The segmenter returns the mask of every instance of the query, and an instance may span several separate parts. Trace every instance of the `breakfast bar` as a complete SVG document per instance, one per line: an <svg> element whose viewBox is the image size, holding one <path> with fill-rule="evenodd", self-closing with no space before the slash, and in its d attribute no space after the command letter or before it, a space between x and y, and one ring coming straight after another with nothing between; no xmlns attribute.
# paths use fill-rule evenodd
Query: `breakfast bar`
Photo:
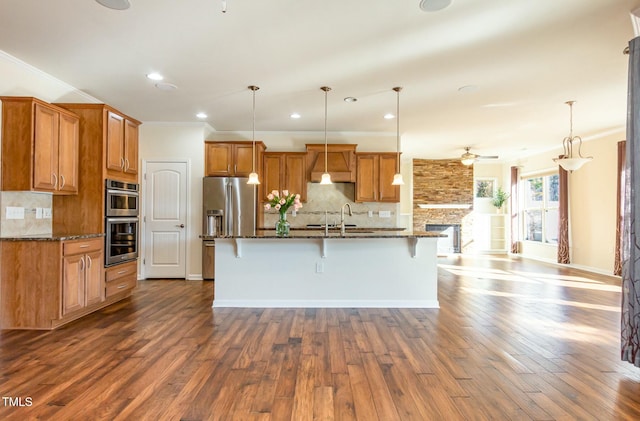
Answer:
<svg viewBox="0 0 640 421"><path fill-rule="evenodd" d="M345 234L304 231L291 231L290 237L276 237L275 232L263 231L251 236L222 237L215 240L215 290L213 307L280 307L295 308L305 307L438 308L437 287L437 240L440 235L432 233L382 232L349 232Z"/></svg>

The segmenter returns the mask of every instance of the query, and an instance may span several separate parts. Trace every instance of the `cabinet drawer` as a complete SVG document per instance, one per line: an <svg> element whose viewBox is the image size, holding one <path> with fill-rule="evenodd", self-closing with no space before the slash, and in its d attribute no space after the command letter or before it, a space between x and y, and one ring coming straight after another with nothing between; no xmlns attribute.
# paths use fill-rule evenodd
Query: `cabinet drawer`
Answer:
<svg viewBox="0 0 640 421"><path fill-rule="evenodd" d="M120 281L124 278L133 278L135 281L137 278L137 264L136 260L131 262L107 268L106 271L106 277L105 279L107 283L112 282Z"/></svg>
<svg viewBox="0 0 640 421"><path fill-rule="evenodd" d="M106 297L109 297L118 293L135 288L137 284L136 276L130 277L120 278L114 281L108 282L106 284Z"/></svg>
<svg viewBox="0 0 640 421"><path fill-rule="evenodd" d="M67 255L82 254L84 253L102 250L103 246L103 237L82 240L65 241L63 244L63 255Z"/></svg>

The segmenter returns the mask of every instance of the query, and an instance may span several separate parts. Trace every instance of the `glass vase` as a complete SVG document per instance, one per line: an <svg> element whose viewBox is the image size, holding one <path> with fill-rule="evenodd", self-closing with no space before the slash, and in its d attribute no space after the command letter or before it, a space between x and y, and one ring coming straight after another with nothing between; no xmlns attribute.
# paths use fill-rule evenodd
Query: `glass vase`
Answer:
<svg viewBox="0 0 640 421"><path fill-rule="evenodd" d="M286 213L280 213L280 216L278 220L275 225L276 232L276 236L279 237L288 237L289 235L290 228L290 224L287 220L286 217Z"/></svg>

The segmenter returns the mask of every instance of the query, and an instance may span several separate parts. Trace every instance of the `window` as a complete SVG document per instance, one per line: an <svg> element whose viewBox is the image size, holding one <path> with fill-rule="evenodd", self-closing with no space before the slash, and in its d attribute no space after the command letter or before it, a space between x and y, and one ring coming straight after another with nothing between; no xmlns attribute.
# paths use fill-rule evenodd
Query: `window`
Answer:
<svg viewBox="0 0 640 421"><path fill-rule="evenodd" d="M557 173L553 174L533 177L523 179L523 210L524 232L523 236L524 240L540 242L550 244L557 244L558 240L559 204L559 177Z"/></svg>

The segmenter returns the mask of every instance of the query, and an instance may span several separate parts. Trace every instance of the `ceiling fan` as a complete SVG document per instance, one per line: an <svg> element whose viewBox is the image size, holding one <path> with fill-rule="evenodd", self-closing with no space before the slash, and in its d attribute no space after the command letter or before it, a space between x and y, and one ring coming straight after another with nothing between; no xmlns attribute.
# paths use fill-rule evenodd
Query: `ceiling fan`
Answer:
<svg viewBox="0 0 640 421"><path fill-rule="evenodd" d="M465 147L465 153L462 154L460 159L461 159L462 164L467 165L467 166L471 165L478 159L499 159L499 156L495 155L491 156L485 156L474 154L470 152L470 147Z"/></svg>

